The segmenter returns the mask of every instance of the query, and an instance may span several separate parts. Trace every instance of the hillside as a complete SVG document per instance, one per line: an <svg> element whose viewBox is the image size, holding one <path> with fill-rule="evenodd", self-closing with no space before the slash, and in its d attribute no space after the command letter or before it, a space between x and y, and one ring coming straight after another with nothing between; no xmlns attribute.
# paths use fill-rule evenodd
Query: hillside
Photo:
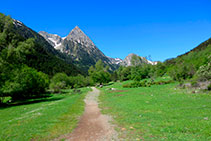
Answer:
<svg viewBox="0 0 211 141"><path fill-rule="evenodd" d="M168 65L173 67L178 66L182 64L184 65L191 66L193 70L194 71L198 70L198 68L204 64L208 63L208 58L211 54L211 38L209 38L209 39L200 44L196 47L184 54L178 56L178 57L166 60L164 63Z"/></svg>
<svg viewBox="0 0 211 141"><path fill-rule="evenodd" d="M4 49L7 49L10 45L14 48L16 48L20 43L25 41L30 38L34 38L34 46L35 52L31 53L27 57L26 61L27 60L28 61L22 62L30 67L31 67L48 74L52 76L54 74L58 72L64 72L68 74L69 75L75 75L82 72L80 72L72 63L72 59L67 56L66 55L61 53L52 47L44 38L21 22L13 19L8 16L3 15L5 14L0 14L0 48L1 54Z"/></svg>

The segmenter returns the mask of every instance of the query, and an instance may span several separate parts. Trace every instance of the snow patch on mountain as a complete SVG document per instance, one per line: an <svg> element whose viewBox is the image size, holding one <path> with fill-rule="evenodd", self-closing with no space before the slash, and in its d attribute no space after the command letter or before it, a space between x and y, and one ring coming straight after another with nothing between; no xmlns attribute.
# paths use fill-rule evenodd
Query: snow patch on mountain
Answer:
<svg viewBox="0 0 211 141"><path fill-rule="evenodd" d="M118 58L112 58L107 56L109 59L112 65L113 64L119 65L124 61L122 59Z"/></svg>
<svg viewBox="0 0 211 141"><path fill-rule="evenodd" d="M13 24L17 26L22 26L24 24L18 20L13 19Z"/></svg>

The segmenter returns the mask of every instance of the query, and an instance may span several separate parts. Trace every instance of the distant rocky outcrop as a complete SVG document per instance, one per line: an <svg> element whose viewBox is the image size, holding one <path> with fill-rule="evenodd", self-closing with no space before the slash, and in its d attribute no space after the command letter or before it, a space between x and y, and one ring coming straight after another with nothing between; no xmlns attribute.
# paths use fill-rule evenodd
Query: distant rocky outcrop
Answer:
<svg viewBox="0 0 211 141"><path fill-rule="evenodd" d="M156 62L150 61L148 60L144 57L139 56L135 54L132 53L128 55L120 64L124 66L137 66L143 64L148 64L155 65L158 63Z"/></svg>

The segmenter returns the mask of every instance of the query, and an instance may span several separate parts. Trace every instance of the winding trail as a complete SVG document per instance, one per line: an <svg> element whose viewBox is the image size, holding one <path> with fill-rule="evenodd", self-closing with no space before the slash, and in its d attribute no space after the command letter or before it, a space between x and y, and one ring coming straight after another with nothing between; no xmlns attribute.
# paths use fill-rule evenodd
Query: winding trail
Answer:
<svg viewBox="0 0 211 141"><path fill-rule="evenodd" d="M118 140L118 136L116 130L115 132L114 128L109 122L111 119L112 118L106 115L102 115L98 106L98 97L100 93L100 91L94 87L92 87L92 91L88 93L85 99L86 106L85 107L85 111L81 118L77 127L72 133L66 136L66 139L70 141L105 141Z"/></svg>

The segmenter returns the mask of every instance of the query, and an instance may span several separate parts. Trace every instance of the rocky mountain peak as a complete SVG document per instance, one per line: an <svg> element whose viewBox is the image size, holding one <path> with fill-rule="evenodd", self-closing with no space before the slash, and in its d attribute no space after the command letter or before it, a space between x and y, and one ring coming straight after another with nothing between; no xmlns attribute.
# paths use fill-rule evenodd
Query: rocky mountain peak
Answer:
<svg viewBox="0 0 211 141"><path fill-rule="evenodd" d="M79 43L87 47L92 47L96 46L94 44L88 36L77 26L68 34L69 35L65 38L68 40L72 40L71 41Z"/></svg>

